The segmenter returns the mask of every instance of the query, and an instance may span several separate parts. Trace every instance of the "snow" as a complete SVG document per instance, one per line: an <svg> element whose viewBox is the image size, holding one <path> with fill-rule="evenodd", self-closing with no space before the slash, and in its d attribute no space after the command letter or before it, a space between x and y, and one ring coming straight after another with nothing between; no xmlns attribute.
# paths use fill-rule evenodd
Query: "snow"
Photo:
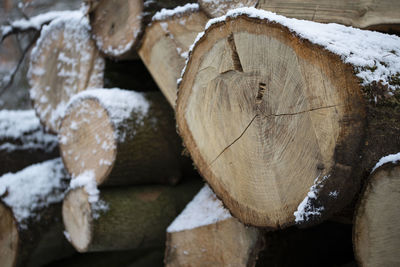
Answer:
<svg viewBox="0 0 400 267"><path fill-rule="evenodd" d="M64 168L61 158L55 159L32 165L16 173L7 173L0 177L0 190L2 197L2 201L12 209L15 218L22 229L26 229L27 225L28 219L40 220L40 210L54 203L58 203L62 201L64 197L66 189L68 185L67 181L68 177Z"/></svg>
<svg viewBox="0 0 400 267"><path fill-rule="evenodd" d="M0 146L0 150L5 150L10 152L16 150L38 149L42 149L47 152L51 152L56 148L58 144L56 136L44 132L39 120L36 116L33 110L14 111L10 110L0 110L0 140L5 140ZM13 142L11 141L18 141L19 142Z"/></svg>
<svg viewBox="0 0 400 267"><path fill-rule="evenodd" d="M175 16L179 16L188 12L195 12L199 10L199 5L196 3L189 3L183 6L178 6L173 9L166 9L164 8L157 12L155 14L152 18L152 21L156 21L165 20L171 17Z"/></svg>
<svg viewBox="0 0 400 267"><path fill-rule="evenodd" d="M306 39L313 43L321 46L332 53L339 55L344 63L349 63L354 66L357 77L362 78L362 85L367 85L373 82L380 82L384 85L388 85L389 89L394 90L399 89L400 85L394 85L389 83L391 77L399 73L400 67L400 37L366 30L362 30L334 23L324 24L315 22L284 17L271 12L249 7L244 7L228 11L226 15L218 18L212 19L206 24L205 29L206 30L216 23L224 22L228 18L234 18L243 15L252 18L257 18L282 25L301 38ZM191 52L198 41L205 35L202 31L197 37L190 50Z"/></svg>
<svg viewBox="0 0 400 267"><path fill-rule="evenodd" d="M43 25L57 18L61 18L62 17L67 16L72 12L70 11L51 11L46 13L40 14L31 18L18 20L11 22L10 25L1 26L0 30L2 34L2 36L4 36L8 34L15 29L22 31L30 29L40 30Z"/></svg>
<svg viewBox="0 0 400 267"><path fill-rule="evenodd" d="M371 172L371 173L375 171L376 169L385 164L390 162L393 163L398 163L396 162L400 161L400 152L396 154L390 154L381 158L376 164L373 168Z"/></svg>
<svg viewBox="0 0 400 267"><path fill-rule="evenodd" d="M87 81L87 75L91 75L88 82L89 86L102 86L104 65L104 59L93 52L95 48L90 35L90 28L88 19L81 10L76 11L65 11L61 17L57 17L47 25L43 26L40 36L31 52L31 60L28 72L28 78L31 83L30 95L35 105L41 120L47 122L52 130L56 131L64 114L69 98L79 90L86 89L83 81ZM46 75L46 70L42 68L48 60L46 51L52 45L59 41L61 42L58 46L59 51L55 48L54 55L56 58L56 74L63 87L63 92L55 102L47 102L47 98L54 99L54 94L49 88L49 84L37 84L36 80L41 76ZM90 74L84 67L93 65L93 69ZM44 94L52 97L43 98ZM93 64L93 56L96 57ZM48 80L53 81L53 79Z"/></svg>
<svg viewBox="0 0 400 267"><path fill-rule="evenodd" d="M97 186L94 170L87 170L72 179L70 183L70 189L74 189L83 187L86 192L87 192L88 196L88 200L91 205L93 219L97 219L100 217L100 213L105 212L110 208L107 203L100 199L100 192Z"/></svg>
<svg viewBox="0 0 400 267"><path fill-rule="evenodd" d="M150 107L150 105L143 93L139 93L134 91L129 91L116 88L110 89L94 89L94 88L82 92L72 97L68 104L67 113L74 108L74 106L79 104L86 99L96 99L105 110L107 110L109 116L117 131L115 138L122 140L126 137L118 131L119 125L125 120L132 117L132 113L135 112L137 121L139 124L147 114ZM106 150L109 148L109 144L103 142L102 148ZM96 140L100 142L97 136L95 136Z"/></svg>
<svg viewBox="0 0 400 267"><path fill-rule="evenodd" d="M297 209L294 213L296 223L300 223L306 221L307 221L313 216L319 216L324 209L324 207L316 207L312 204L313 200L316 200L318 196L318 192L319 192L323 185L323 182L331 176L329 175L324 176L320 180L320 175L314 180L314 184L311 186L309 191L304 199L299 205ZM333 197L337 197L338 193L338 192L335 191L334 195L331 196Z"/></svg>
<svg viewBox="0 0 400 267"><path fill-rule="evenodd" d="M222 202L217 198L208 185L205 185L194 198L185 208L181 213L171 224L167 229L168 233L175 232L197 228L201 226L209 225L227 219L232 218L229 212L223 206Z"/></svg>

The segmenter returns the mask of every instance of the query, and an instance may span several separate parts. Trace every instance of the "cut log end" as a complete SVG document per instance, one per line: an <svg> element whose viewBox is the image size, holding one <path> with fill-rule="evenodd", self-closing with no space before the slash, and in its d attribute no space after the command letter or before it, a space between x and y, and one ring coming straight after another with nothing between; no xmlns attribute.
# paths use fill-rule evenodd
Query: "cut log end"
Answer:
<svg viewBox="0 0 400 267"><path fill-rule="evenodd" d="M359 87L358 80L354 77L352 68L342 63L339 57L329 53L317 46L299 39L286 28L258 19L241 17L212 25L195 47L180 86L177 105L177 119L180 132L200 171L233 214L245 223L257 226L277 228L294 224L294 213L315 182L321 189L330 180L335 181L333 186L324 188L346 192L346 185L340 181L350 178L352 162L345 153L354 153L359 147L358 134L361 130L364 113L361 94L353 89ZM323 210L328 211L334 206L338 210L348 199L329 197L329 191L319 193L323 203Z"/></svg>
<svg viewBox="0 0 400 267"><path fill-rule="evenodd" d="M400 227L398 223L400 216L400 210L399 206L400 200L400 165L386 164L373 173L363 193L358 206L355 217L353 241L356 258L360 266L396 266L400 264L400 257L399 253L400 241Z"/></svg>
<svg viewBox="0 0 400 267"><path fill-rule="evenodd" d="M58 131L64 110L68 102L73 95L90 87L103 87L103 81L104 60L99 55L94 43L90 38L87 22L84 18L68 18L56 20L51 23L41 32L41 36L32 52L28 77L31 88L30 95L32 99L34 108L43 125L47 127L52 133L58 133Z"/></svg>
<svg viewBox="0 0 400 267"><path fill-rule="evenodd" d="M226 14L229 10L244 7L255 7L259 1L257 0L220 0L216 1L202 0L198 0L199 4L201 8L209 17L214 18L222 16Z"/></svg>
<svg viewBox="0 0 400 267"><path fill-rule="evenodd" d="M92 216L92 209L90 204L88 200L88 195L84 189L80 188L69 192L65 198L62 209L63 219L66 231L69 233L72 245L80 252L86 252L91 242L92 236L92 231L91 229L93 217Z"/></svg>
<svg viewBox="0 0 400 267"><path fill-rule="evenodd" d="M121 58L128 54L137 43L142 31L142 22L143 0L118 0L116 1L89 1L95 6L89 9L90 22L92 29L92 33L99 49L108 56L116 58Z"/></svg>
<svg viewBox="0 0 400 267"><path fill-rule="evenodd" d="M15 266L17 258L18 246L18 240L19 236L17 227L11 210L2 203L0 203L0 261L0 265L6 267L10 267Z"/></svg>
<svg viewBox="0 0 400 267"><path fill-rule="evenodd" d="M100 184L106 179L112 168L115 161L117 150L117 145L114 134L114 127L105 108L95 99L86 99L75 104L73 109L70 110L63 120L60 130L60 146L64 163L73 178L85 171L90 170L94 171L97 183Z"/></svg>

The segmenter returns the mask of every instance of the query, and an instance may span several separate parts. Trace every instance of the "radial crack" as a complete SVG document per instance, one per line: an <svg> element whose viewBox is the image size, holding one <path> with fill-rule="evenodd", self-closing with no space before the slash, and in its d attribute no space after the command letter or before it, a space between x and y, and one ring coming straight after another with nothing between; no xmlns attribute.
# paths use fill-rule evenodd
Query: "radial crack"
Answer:
<svg viewBox="0 0 400 267"><path fill-rule="evenodd" d="M239 57L234 39L233 34L230 34L227 39L229 45L231 49L231 55L235 71L243 72L243 68Z"/></svg>
<svg viewBox="0 0 400 267"><path fill-rule="evenodd" d="M315 108L307 110L294 113L289 113L273 114L267 115L264 117L269 117L273 116L277 117L282 116L286 116L302 114L308 112L317 110L330 108L339 106L337 105L332 105L330 106Z"/></svg>
<svg viewBox="0 0 400 267"><path fill-rule="evenodd" d="M209 165L211 166L225 151L240 139L244 134L253 122L258 115L258 114L254 116L243 131L237 138L221 151L218 155Z"/></svg>

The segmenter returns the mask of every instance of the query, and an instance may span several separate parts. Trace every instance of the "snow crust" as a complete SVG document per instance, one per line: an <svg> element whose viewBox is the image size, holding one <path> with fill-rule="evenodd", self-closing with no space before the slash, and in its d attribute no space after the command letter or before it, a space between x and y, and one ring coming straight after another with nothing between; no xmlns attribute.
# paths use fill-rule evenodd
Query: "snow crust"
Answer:
<svg viewBox="0 0 400 267"><path fill-rule="evenodd" d="M173 9L166 9L164 8L157 12L155 14L152 18L152 21L158 21L167 19L174 16L179 16L187 12L195 12L199 10L199 5L196 3L189 3L183 6L178 6Z"/></svg>
<svg viewBox="0 0 400 267"><path fill-rule="evenodd" d="M67 108L67 114L72 110L75 105L79 104L86 99L96 99L100 104L107 111L110 118L115 127L117 136L114 137L124 141L125 137L124 134L118 131L120 124L127 119L131 118L133 112L135 112L137 120L137 123L141 123L142 119L147 115L150 105L143 93L133 91L129 91L116 88L110 89L97 89L93 88L79 93L71 98Z"/></svg>
<svg viewBox="0 0 400 267"><path fill-rule="evenodd" d="M69 15L71 11L51 11L46 13L40 14L31 18L27 19L22 19L11 22L10 25L5 25L0 27L0 30L2 34L2 36L4 36L8 34L15 29L22 30L20 31L31 29L40 30L41 27L45 24L57 18L60 18L64 16L68 16Z"/></svg>
<svg viewBox="0 0 400 267"><path fill-rule="evenodd" d="M69 98L79 90L85 89L84 86L88 76L87 70L82 70L82 66L89 66L93 64L93 70L87 84L90 86L102 86L103 76L103 72L105 64L103 58L98 56L93 60L94 45L88 45L91 43L90 28L88 19L81 10L76 11L65 11L62 16L52 20L50 24L43 26L40 36L31 52L31 60L28 72L28 79L32 82L32 77L39 77L46 74L46 70L40 67L46 64L47 59L44 55L43 51L62 38L62 43L63 51L53 51L57 57L57 67L56 74L63 83L63 91L57 104L49 102L46 92L52 94L50 86L43 84L39 85L31 84L30 96L34 103L41 120L49 122L52 129L58 129L60 121L64 114ZM79 54L79 57L68 57L69 53Z"/></svg>
<svg viewBox="0 0 400 267"><path fill-rule="evenodd" d="M362 85L368 85L375 81L387 86L392 90L397 90L400 86L389 84L390 78L399 73L400 67L400 37L366 30L362 30L334 23L324 24L315 22L284 17L271 12L250 7L244 7L228 11L226 15L209 20L205 27L205 31L213 25L224 21L228 18L234 18L243 15L253 18L257 18L282 25L301 38L309 40L310 42L321 46L327 50L335 54L340 56L343 62L352 64L355 69L357 77L362 78ZM204 32L198 34L196 40L189 50L192 51L198 41L204 36ZM182 72L182 77L186 67L186 65ZM179 79L178 84L180 83L181 79Z"/></svg>
<svg viewBox="0 0 400 267"><path fill-rule="evenodd" d="M373 168L371 172L372 173L378 168L383 165L390 162L395 163L399 162L400 160L400 152L396 154L390 154L381 158L376 164Z"/></svg>
<svg viewBox="0 0 400 267"><path fill-rule="evenodd" d="M83 188L87 192L88 196L88 200L91 205L92 215L93 219L98 219L102 212L106 212L109 208L108 204L104 201L100 199L100 192L97 186L94 170L87 170L72 179L70 183L70 189Z"/></svg>
<svg viewBox="0 0 400 267"><path fill-rule="evenodd" d="M319 216L324 209L324 206L316 207L312 202L317 199L318 195L318 193L321 189L323 185L322 184L324 181L330 177L330 175L323 176L320 180L320 175L314 180L314 184L311 186L309 191L304 199L299 205L297 209L294 213L296 223L300 223L306 221L307 221L313 216ZM337 198L339 192L335 191L329 194L332 198Z"/></svg>
<svg viewBox="0 0 400 267"><path fill-rule="evenodd" d="M213 224L219 221L227 219L232 218L228 210L224 208L222 203L216 196L212 191L208 185L205 185L194 198L185 208L181 213L171 224L167 229L168 233L175 232L197 228L203 226Z"/></svg>
<svg viewBox="0 0 400 267"><path fill-rule="evenodd" d="M53 151L58 146L57 136L45 133L40 123L33 110L24 110L20 111L6 110L0 110L0 140L4 140L0 146L0 151L4 150L9 152L17 150L36 149L42 149L47 152Z"/></svg>
<svg viewBox="0 0 400 267"><path fill-rule="evenodd" d="M64 168L61 158L55 159L32 165L16 173L7 173L0 177L0 194L2 201L12 209L15 218L22 229L26 229L27 225L28 219L32 219L36 220L40 219L40 210L54 203L58 203L63 200L68 184L68 176Z"/></svg>

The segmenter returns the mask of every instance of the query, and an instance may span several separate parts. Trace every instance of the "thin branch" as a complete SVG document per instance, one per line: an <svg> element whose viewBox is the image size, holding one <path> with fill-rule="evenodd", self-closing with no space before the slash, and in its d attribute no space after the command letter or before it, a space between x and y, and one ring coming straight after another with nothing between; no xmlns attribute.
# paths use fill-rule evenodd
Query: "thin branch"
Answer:
<svg viewBox="0 0 400 267"><path fill-rule="evenodd" d="M40 35L38 31L24 50L17 64L17 65L12 72L9 79L7 83L4 87L0 89L0 97L8 90L13 83L14 81L15 76L18 71L24 60L26 55L30 49L35 43L37 39L38 39Z"/></svg>

